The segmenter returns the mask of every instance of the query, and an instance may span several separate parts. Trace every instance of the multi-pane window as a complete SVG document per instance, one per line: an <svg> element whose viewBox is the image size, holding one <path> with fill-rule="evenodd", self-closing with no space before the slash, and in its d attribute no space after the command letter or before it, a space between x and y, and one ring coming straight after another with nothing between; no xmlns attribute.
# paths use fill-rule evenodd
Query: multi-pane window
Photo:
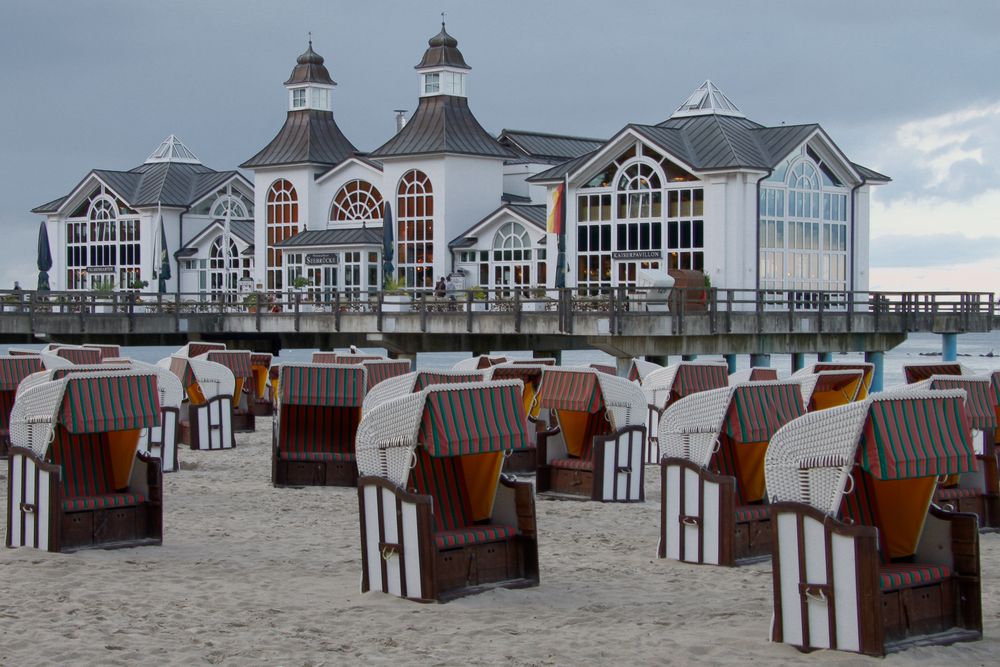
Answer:
<svg viewBox="0 0 1000 667"><path fill-rule="evenodd" d="M279 243L293 236L299 232L297 195L295 189L289 181L282 179L271 185L266 198L267 215L266 220L266 289L271 290L284 290L282 264L282 251L274 246Z"/></svg>
<svg viewBox="0 0 1000 667"><path fill-rule="evenodd" d="M306 107L306 90L302 88L292 90L292 109L298 109Z"/></svg>
<svg viewBox="0 0 1000 667"><path fill-rule="evenodd" d="M830 167L811 149L807 147L779 165L761 187L759 206L760 268L762 289L788 290L796 301L807 306L815 303L820 291L846 291L848 283L849 213L848 198L849 190Z"/></svg>
<svg viewBox="0 0 1000 667"><path fill-rule="evenodd" d="M66 288L70 290L96 289L117 286L121 289L137 289L141 276L141 244L138 214L101 186L67 220L67 271Z"/></svg>
<svg viewBox="0 0 1000 667"><path fill-rule="evenodd" d="M704 269L704 190L700 188L684 188L667 191L667 242L666 246L667 256L668 269L691 269L700 271Z"/></svg>
<svg viewBox="0 0 1000 667"><path fill-rule="evenodd" d="M431 181L426 174L418 170L411 170L403 175L399 182L397 190L397 274L408 288L433 288L433 209L434 205Z"/></svg>
<svg viewBox="0 0 1000 667"><path fill-rule="evenodd" d="M231 220L244 219L252 219L252 215L248 214L248 207L244 201L237 195L221 195L214 203L211 212L212 217L218 219L224 219L228 216Z"/></svg>
<svg viewBox="0 0 1000 667"><path fill-rule="evenodd" d="M343 185L334 196L330 217L331 222L347 222L380 223L383 218L383 202L382 195L376 187L367 181L356 179Z"/></svg>
<svg viewBox="0 0 1000 667"><path fill-rule="evenodd" d="M213 298L224 296L229 300L233 299L237 291L237 283L240 265L236 243L230 238L229 247L228 267L226 257L223 252L223 235L219 235L213 242L210 248L209 269L209 276L210 290Z"/></svg>
<svg viewBox="0 0 1000 667"><path fill-rule="evenodd" d="M532 250L529 236L524 226L519 223L511 221L503 224L494 235L492 255L493 279L493 287L497 288L510 287L524 287L531 284L531 270Z"/></svg>

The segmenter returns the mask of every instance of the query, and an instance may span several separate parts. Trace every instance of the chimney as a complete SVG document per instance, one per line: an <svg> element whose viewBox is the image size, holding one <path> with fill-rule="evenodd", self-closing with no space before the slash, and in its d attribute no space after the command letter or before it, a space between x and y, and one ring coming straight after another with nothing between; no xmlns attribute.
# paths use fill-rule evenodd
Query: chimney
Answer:
<svg viewBox="0 0 1000 667"><path fill-rule="evenodd" d="M395 116L396 131L397 133L402 130L405 126L407 122L406 114L406 110L396 109L398 110L394 110Z"/></svg>

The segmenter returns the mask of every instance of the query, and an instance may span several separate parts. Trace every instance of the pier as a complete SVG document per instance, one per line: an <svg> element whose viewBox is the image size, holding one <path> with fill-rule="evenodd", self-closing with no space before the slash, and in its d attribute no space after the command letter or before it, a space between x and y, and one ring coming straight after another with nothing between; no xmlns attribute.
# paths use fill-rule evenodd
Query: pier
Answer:
<svg viewBox="0 0 1000 667"><path fill-rule="evenodd" d="M711 289L675 290L667 297L642 290L621 288L588 295L576 289L538 290L457 291L455 300L423 294L289 292L272 295L254 293L206 301L203 294L59 292L1 292L0 343L9 344L56 341L70 343L99 342L126 345L177 345L197 339L225 342L230 347L276 352L283 348L331 348L351 345L383 347L404 358L422 352L532 350L539 356L559 355L562 350L597 348L625 362L634 356L663 361L671 356L750 355L756 364L767 365L771 354L791 354L800 365L807 353L822 358L836 352L864 352L877 363L882 353L900 344L911 331L941 333L943 356L955 353L955 334L992 331L998 319L993 292L837 292L781 293L766 291Z"/></svg>

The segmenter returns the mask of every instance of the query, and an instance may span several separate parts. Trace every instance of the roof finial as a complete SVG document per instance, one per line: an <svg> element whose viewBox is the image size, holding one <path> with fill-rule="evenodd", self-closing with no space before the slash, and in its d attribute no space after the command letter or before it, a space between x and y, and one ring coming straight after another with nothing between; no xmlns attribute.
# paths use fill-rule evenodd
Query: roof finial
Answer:
<svg viewBox="0 0 1000 667"><path fill-rule="evenodd" d="M445 12L441 12L442 23L442 27L444 30L445 24Z"/></svg>
<svg viewBox="0 0 1000 667"><path fill-rule="evenodd" d="M308 34L308 41L309 47L311 50L312 46L312 42L311 31L309 31Z"/></svg>

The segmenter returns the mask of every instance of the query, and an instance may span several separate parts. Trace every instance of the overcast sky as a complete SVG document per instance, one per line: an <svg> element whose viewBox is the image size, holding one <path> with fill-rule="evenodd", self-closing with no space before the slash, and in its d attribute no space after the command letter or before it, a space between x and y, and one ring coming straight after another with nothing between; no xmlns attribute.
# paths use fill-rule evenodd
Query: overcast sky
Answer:
<svg viewBox="0 0 1000 667"><path fill-rule="evenodd" d="M417 77L413 69L446 11L449 29L472 68L467 88L473 112L491 133L509 127L607 138L628 122L654 123L664 119L706 78L711 79L751 118L765 124L819 122L851 159L890 175L894 182L878 189L872 208L872 289L1000 289L1000 1L945 3L935 0L804 2L627 2L509 0L489 3L453 0L396 2L176 0L157 2L134 0L0 0L0 220L5 238L0 247L0 286L34 285L34 246L40 218L29 209L67 193L93 168L126 169L139 165L167 134L177 134L206 165L231 170L266 144L281 126L288 102L282 84L305 46L308 31L337 83L333 106L340 127L361 150L372 150L392 135L394 109L416 107Z"/></svg>

